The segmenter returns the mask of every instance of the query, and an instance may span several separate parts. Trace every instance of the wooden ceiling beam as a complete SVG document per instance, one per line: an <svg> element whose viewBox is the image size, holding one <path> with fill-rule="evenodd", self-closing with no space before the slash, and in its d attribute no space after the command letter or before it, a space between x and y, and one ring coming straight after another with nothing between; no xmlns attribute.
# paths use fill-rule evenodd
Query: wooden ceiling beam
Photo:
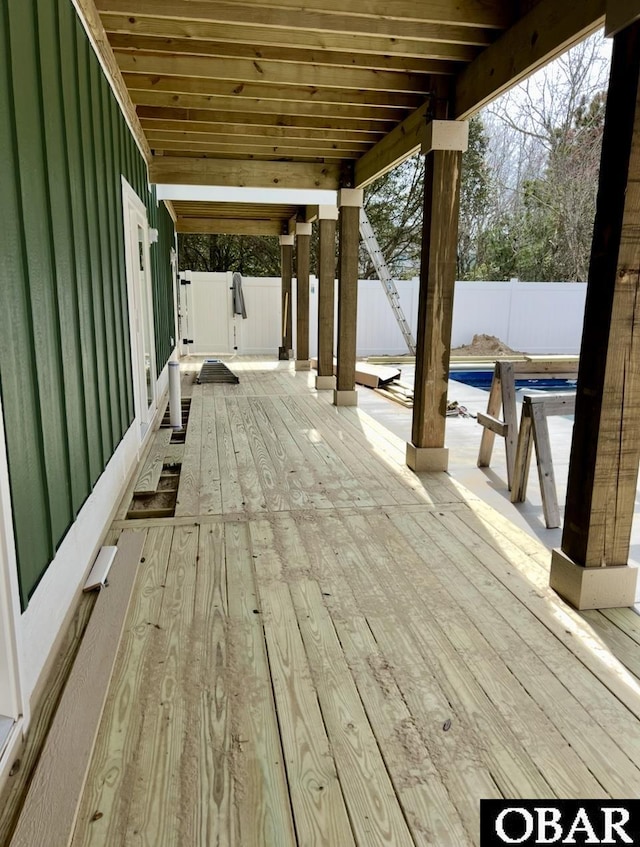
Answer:
<svg viewBox="0 0 640 847"><path fill-rule="evenodd" d="M344 15L357 20L351 29L356 30L361 18L378 20L383 19L385 23L410 21L416 23L440 23L450 25L469 25L492 28L503 28L509 25L511 21L509 5L501 0L431 0L427 3L422 0L367 0L366 4L344 0L306 0L303 8L306 12L327 15ZM237 0L231 5L254 9L278 11L285 8L297 12L301 9L300 0Z"/></svg>
<svg viewBox="0 0 640 847"><path fill-rule="evenodd" d="M176 227L176 232L184 234L210 234L262 236L267 235L278 236L286 231L286 222L275 219L270 221L241 219L192 218L178 217Z"/></svg>
<svg viewBox="0 0 640 847"><path fill-rule="evenodd" d="M127 73L150 75L154 77L165 75L217 80L232 80L236 82L259 82L282 86L299 86L305 79L315 87L397 92L422 93L429 90L431 76L426 74L406 73L349 68L239 59L221 59L213 57L200 57L165 55L134 54L115 50L115 55L121 71Z"/></svg>
<svg viewBox="0 0 640 847"><path fill-rule="evenodd" d="M146 133L153 132L182 132L192 134L196 137L223 135L232 136L237 140L253 137L273 139L343 141L356 142L372 145L384 136L384 132L357 132L335 129L331 127L317 128L304 128L275 126L237 125L227 123L222 117L218 123L177 120L147 119L141 116L141 124Z"/></svg>
<svg viewBox="0 0 640 847"><path fill-rule="evenodd" d="M284 47L260 46L242 43L228 43L186 39L154 37L115 33L108 36L113 50L160 55L183 55L229 59L247 59L260 62L267 61L351 68L362 68L381 71L452 74L458 70L458 63L447 60L398 56L389 56L360 52L340 52L329 50L313 50L296 47Z"/></svg>
<svg viewBox="0 0 640 847"><path fill-rule="evenodd" d="M604 24L605 0L584 0L579 4L560 4L553 0L541 0L531 11L506 32L490 47L478 56L457 78L453 116L457 119L466 119L487 103ZM420 146L419 131L427 117L424 105L406 119L359 159L355 168L355 185L361 187L371 182L418 150Z"/></svg>
<svg viewBox="0 0 640 847"><path fill-rule="evenodd" d="M355 188L362 188L398 165L413 153L420 149L421 141L420 134L426 122L426 115L430 104L427 102L367 152L356 162L355 171Z"/></svg>
<svg viewBox="0 0 640 847"><path fill-rule="evenodd" d="M604 24L606 0L582 0L578 3L560 3L555 0L541 0L531 11L509 29L491 46L461 72L457 80L455 98L455 118L467 118L489 102L565 51Z"/></svg>
<svg viewBox="0 0 640 847"><path fill-rule="evenodd" d="M337 141L326 139L270 139L263 136L250 136L240 137L232 135L221 135L201 133L196 133L180 130L176 131L160 130L147 130L146 135L151 147L157 146L156 141L179 141L184 142L186 146L193 145L223 145L262 148L275 151L285 147L291 152L298 150L305 156L306 149L334 151L342 150L361 153L367 150L371 145L366 142L359 142L348 139Z"/></svg>
<svg viewBox="0 0 640 847"><path fill-rule="evenodd" d="M390 3L381 0L386 10L379 16L365 16L344 14L344 9L330 14L306 9L298 0L287 3L291 8L274 8L262 3L252 6L234 2L219 2L215 0L199 0L195 3L184 0L135 0L135 15L131 15L131 0L95 0L100 14L126 14L133 17L167 18L191 23L195 28L192 34L198 38L197 27L198 22L225 24L274 27L292 31L310 31L403 39L486 45L492 41L491 32L487 33L485 23L476 23L471 19L461 24L451 23L455 7L469 7L465 2L448 3L444 21L426 22L422 20L394 19L389 17ZM505 4L477 0L476 7L509 6ZM506 26L503 13L499 21L491 25L499 30ZM439 13L435 5L432 19ZM290 40L295 43L295 34ZM359 2L359 9L365 8ZM426 4L419 2L423 9Z"/></svg>
<svg viewBox="0 0 640 847"><path fill-rule="evenodd" d="M224 116L221 120L236 124L252 124L264 126L294 126L312 128L322 128L330 124L336 128L350 129L356 131L361 127L366 131L387 131L409 114L407 109L384 109L321 103L303 104L296 101L259 100L184 94L180 95L163 92L131 90L132 100L137 106L137 112L140 117L161 117L163 113L170 115L171 119L200 120L207 122L215 121L218 114Z"/></svg>
<svg viewBox="0 0 640 847"><path fill-rule="evenodd" d="M215 159L167 157L157 157L153 156L149 167L150 181L157 184L207 185L256 188L269 187L337 190L340 184L341 166L337 164L286 162L267 162L227 159Z"/></svg>
<svg viewBox="0 0 640 847"><path fill-rule="evenodd" d="M174 207L177 215L184 218L191 217L222 218L262 220L278 219L286 222L292 215L297 214L297 207L289 204L267 204L239 203L235 202L229 203L193 201L174 201Z"/></svg>
<svg viewBox="0 0 640 847"><path fill-rule="evenodd" d="M320 145L315 148L301 147L297 144L257 145L233 143L227 143L215 141L207 142L197 142L189 140L148 139L153 152L157 155L163 151L171 151L181 155L193 154L198 155L212 154L221 157L235 158L240 155L249 157L256 161L263 160L297 161L301 159L311 159L321 162L327 160L357 160L362 153L361 149L335 148L329 145L324 146Z"/></svg>
<svg viewBox="0 0 640 847"><path fill-rule="evenodd" d="M249 44L258 49L263 46L291 47L292 35L291 30L227 23L222 24L176 20L159 17L133 17L129 14L104 14L101 19L108 34L127 34L133 36L151 36L185 40L212 41L230 44ZM468 62L477 56L478 49L491 43L491 32L478 30L482 37L482 44L477 45L371 36L356 36L351 33L334 32L328 35L320 32L299 30L295 34L295 43L300 49L337 51L347 53L363 53L384 56L408 57Z"/></svg>
<svg viewBox="0 0 640 847"><path fill-rule="evenodd" d="M424 95L407 93L394 93L391 98L388 93L373 91L359 91L355 89L323 88L304 84L282 86L222 80L201 79L180 76L124 73L123 77L136 102L143 91L201 95L210 98L210 102L215 104L218 97L232 98L244 109L243 101L257 99L267 102L288 104L293 101L303 104L302 108L318 104L365 107L370 109L377 108L382 113L389 109L407 108L415 109L424 101Z"/></svg>

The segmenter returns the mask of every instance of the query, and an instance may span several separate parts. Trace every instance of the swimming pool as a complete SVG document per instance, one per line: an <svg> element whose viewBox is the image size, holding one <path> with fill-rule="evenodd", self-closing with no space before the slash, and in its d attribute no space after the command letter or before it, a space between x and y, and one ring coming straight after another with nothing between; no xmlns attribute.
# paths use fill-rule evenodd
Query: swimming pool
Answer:
<svg viewBox="0 0 640 847"><path fill-rule="evenodd" d="M515 383L517 391L525 390L533 390L555 392L576 390L576 379L550 378L538 378L516 379ZM470 386L486 390L490 389L493 376L493 370L476 370L464 371L452 370L449 375L450 379L458 381Z"/></svg>

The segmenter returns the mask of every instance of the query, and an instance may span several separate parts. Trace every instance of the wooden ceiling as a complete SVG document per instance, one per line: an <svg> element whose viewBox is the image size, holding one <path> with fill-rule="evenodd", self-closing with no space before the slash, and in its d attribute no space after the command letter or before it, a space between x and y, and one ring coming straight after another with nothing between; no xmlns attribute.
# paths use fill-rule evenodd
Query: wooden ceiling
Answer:
<svg viewBox="0 0 640 847"><path fill-rule="evenodd" d="M128 102L129 115L150 158L150 176L153 182L265 187L319 188L362 187L419 148L421 131L429 115L462 118L603 23L606 0L565 3L554 0L225 0L94 0L75 0L90 12L86 15Z"/></svg>
<svg viewBox="0 0 640 847"><path fill-rule="evenodd" d="M297 217L300 210L298 206L281 204L234 203L191 201L174 201L172 205L177 219L176 228L179 233L199 233L253 235L271 235L276 236L289 233L289 222Z"/></svg>

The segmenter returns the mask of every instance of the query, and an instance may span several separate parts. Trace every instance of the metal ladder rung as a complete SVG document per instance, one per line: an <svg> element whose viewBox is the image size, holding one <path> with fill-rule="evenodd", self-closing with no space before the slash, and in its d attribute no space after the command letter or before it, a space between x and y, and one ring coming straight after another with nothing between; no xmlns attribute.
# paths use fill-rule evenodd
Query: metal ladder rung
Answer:
<svg viewBox="0 0 640 847"><path fill-rule="evenodd" d="M401 308L399 296L395 283L389 271L372 227L365 210L360 209L360 232L366 247L391 306L404 339L411 354L415 355L416 349L415 341L408 323Z"/></svg>

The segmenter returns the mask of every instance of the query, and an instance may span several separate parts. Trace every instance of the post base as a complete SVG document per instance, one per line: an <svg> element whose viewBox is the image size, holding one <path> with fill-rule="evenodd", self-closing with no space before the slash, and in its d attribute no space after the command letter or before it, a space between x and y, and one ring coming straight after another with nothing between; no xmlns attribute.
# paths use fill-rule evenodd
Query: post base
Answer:
<svg viewBox="0 0 640 847"><path fill-rule="evenodd" d="M316 390L335 390L336 386L336 376L316 376L315 386Z"/></svg>
<svg viewBox="0 0 640 847"><path fill-rule="evenodd" d="M600 567L585 567L577 564L568 558L564 552L555 548L552 552L550 576L550 586L564 599L579 610L628 607L635 603L638 569L627 565Z"/></svg>
<svg viewBox="0 0 640 847"><path fill-rule="evenodd" d="M310 360L301 360L295 359L295 371L310 371Z"/></svg>
<svg viewBox="0 0 640 847"><path fill-rule="evenodd" d="M339 407L342 406L357 406L357 390L336 390L334 392L333 404Z"/></svg>
<svg viewBox="0 0 640 847"><path fill-rule="evenodd" d="M285 347L280 346L278 352L278 359L281 361L288 361L290 358L290 351Z"/></svg>
<svg viewBox="0 0 640 847"><path fill-rule="evenodd" d="M410 469L417 473L422 472L439 472L448 470L448 457L449 453L448 448L419 448L409 441L406 451L406 463Z"/></svg>

